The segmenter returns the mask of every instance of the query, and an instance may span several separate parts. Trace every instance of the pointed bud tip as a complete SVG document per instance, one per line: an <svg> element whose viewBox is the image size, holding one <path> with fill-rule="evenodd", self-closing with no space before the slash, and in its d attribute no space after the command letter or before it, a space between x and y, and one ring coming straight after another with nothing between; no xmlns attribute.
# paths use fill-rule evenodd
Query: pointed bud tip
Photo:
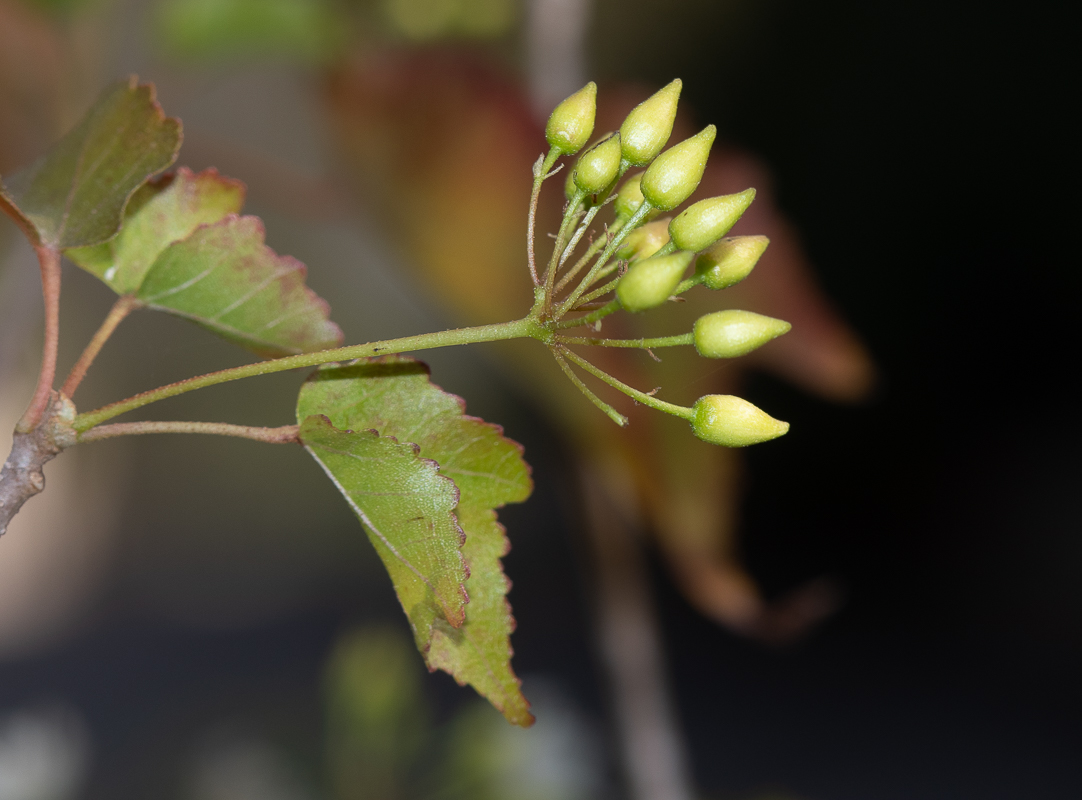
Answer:
<svg viewBox="0 0 1082 800"><path fill-rule="evenodd" d="M553 111L546 126L546 138L550 145L565 155L574 154L584 146L592 134L596 113L596 84L591 81L578 91L561 102Z"/></svg>
<svg viewBox="0 0 1082 800"><path fill-rule="evenodd" d="M788 322L747 311L737 310L724 310L705 315L696 321L693 328L694 347L701 356L709 358L731 358L745 355L789 331L792 327Z"/></svg>
<svg viewBox="0 0 1082 800"><path fill-rule="evenodd" d="M662 149L671 135L682 85L680 78L674 80L636 107L626 118L620 128L622 138L623 156L628 163L635 166L644 166L650 163Z"/></svg>
<svg viewBox="0 0 1082 800"><path fill-rule="evenodd" d="M691 424L696 437L710 443L730 447L742 447L775 439L787 433L790 427L789 423L775 419L742 398L729 395L709 395L701 398L694 404Z"/></svg>
<svg viewBox="0 0 1082 800"><path fill-rule="evenodd" d="M738 193L711 198L697 202L678 215L670 225L670 235L674 243L678 248L695 252L704 250L717 241L731 229L750 205L756 195L753 188Z"/></svg>
<svg viewBox="0 0 1082 800"><path fill-rule="evenodd" d="M716 133L716 126L709 125L697 134L674 146L656 158L644 174L640 184L644 197L653 206L663 211L671 210L685 201L695 190L701 180Z"/></svg>

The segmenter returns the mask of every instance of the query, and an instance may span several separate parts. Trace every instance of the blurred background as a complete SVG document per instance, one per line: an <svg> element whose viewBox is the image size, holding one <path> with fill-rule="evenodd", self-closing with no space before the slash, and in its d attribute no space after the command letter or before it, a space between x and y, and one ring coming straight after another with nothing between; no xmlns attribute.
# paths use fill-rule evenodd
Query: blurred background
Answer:
<svg viewBox="0 0 1082 800"><path fill-rule="evenodd" d="M729 505L724 550L772 602L826 577L834 612L790 637L742 624L737 602L697 590L671 537L636 538L635 580L667 710L666 734L690 798L1074 798L1082 796L1082 459L1082 427L1069 377L1079 362L1076 323L1080 278L1069 227L1076 218L1073 43L1064 5L690 0L0 0L0 174L14 172L70 127L107 83L132 72L156 84L163 108L186 125L179 165L216 168L249 184L247 211L266 219L270 246L301 259L351 343L506 317L526 309L522 244L530 165L543 148L540 127L550 106L591 78L616 109L681 76L687 126L719 125L717 187L757 185L779 264L772 282L765 257L747 300L789 308L795 344L743 367L708 364L664 388L697 397L705 381L742 383L741 394L794 427L783 440L746 451L716 478ZM588 533L590 497L566 430L609 423L579 397L587 423L563 421L530 387L558 376L509 370L504 352L476 347L425 354L437 382L524 445L537 485L529 502L499 512L511 535L515 663L539 721L523 733L443 674L426 675L386 576L347 507L304 452L243 441L153 437L80 446L48 466L49 492L29 504L0 543L0 800L479 798L642 798L626 765L626 720L609 657L597 643L606 623L606 573ZM112 338L76 399L81 410L169 381L242 362L244 354L177 319L136 313ZM40 287L31 249L0 219L0 430L10 431L30 395L40 352ZM173 399L155 416L278 425L290 422L299 376L285 373ZM71 365L113 301L110 291L82 271L65 267L61 365ZM500 233L486 250L468 235L480 221Z"/></svg>

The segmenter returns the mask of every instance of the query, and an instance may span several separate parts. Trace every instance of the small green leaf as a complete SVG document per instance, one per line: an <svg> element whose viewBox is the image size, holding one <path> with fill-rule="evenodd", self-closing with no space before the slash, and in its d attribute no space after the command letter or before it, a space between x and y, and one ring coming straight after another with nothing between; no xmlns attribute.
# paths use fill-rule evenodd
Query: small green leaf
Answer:
<svg viewBox="0 0 1082 800"><path fill-rule="evenodd" d="M305 285L306 267L294 258L278 255L264 244L264 224L256 217L239 217L231 214L215 224L199 227L185 239L165 247L145 276L135 296L148 307L185 317L266 358L336 347L343 340L340 328L328 319L329 305Z"/></svg>
<svg viewBox="0 0 1082 800"><path fill-rule="evenodd" d="M463 585L469 573L460 551L463 536L452 511L458 500L458 490L451 480L438 474L437 464L419 456L417 446L368 430L339 430L324 416L299 414L299 436L308 451L314 456L353 508L391 576L398 595L418 635L418 623L430 625L441 615L454 627L463 624L467 596Z"/></svg>
<svg viewBox="0 0 1082 800"><path fill-rule="evenodd" d="M197 174L182 166L175 175L167 175L144 184L132 197L125 210L123 226L119 234L111 240L94 246L67 250L65 254L72 262L97 276L119 294L133 293L139 289L147 273L163 250L174 242L185 238L201 225L218 222L229 214L239 214L243 206L246 191L243 183L220 175L214 168Z"/></svg>
<svg viewBox="0 0 1082 800"><path fill-rule="evenodd" d="M167 168L175 160L181 139L180 121L166 117L154 97L153 85L138 86L135 76L105 91L81 122L37 162L6 179L0 189L0 207L16 220L32 243L57 250L96 244L112 237L120 228L123 210L130 197L149 177Z"/></svg>
<svg viewBox="0 0 1082 800"><path fill-rule="evenodd" d="M497 522L495 510L507 503L525 501L533 487L520 445L504 437L500 428L464 414L464 401L432 384L425 364L405 357L394 356L321 369L303 386L298 403L298 419L314 414L325 414L337 428L371 428L383 435L418 444L421 456L438 462L441 474L454 480L461 494L454 513L467 536L462 551L470 566L470 577L465 586L470 598L464 626L454 628L433 615L430 631L414 625L418 645L431 669L444 669L462 683L470 683L513 723L528 726L533 720L511 665L510 635L515 625L506 596L509 586L500 562L510 546L503 527ZM416 612L403 602L412 621Z"/></svg>

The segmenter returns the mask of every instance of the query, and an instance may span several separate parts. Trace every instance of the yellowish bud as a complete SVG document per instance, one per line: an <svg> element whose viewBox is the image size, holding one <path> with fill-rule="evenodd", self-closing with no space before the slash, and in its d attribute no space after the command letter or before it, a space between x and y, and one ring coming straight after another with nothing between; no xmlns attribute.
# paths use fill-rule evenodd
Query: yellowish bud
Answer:
<svg viewBox="0 0 1082 800"><path fill-rule="evenodd" d="M616 179L620 167L621 155L620 137L618 133L613 133L592 147L581 156L573 172L574 181L577 187L588 194L595 194L602 191Z"/></svg>
<svg viewBox="0 0 1082 800"><path fill-rule="evenodd" d="M627 116L620 129L623 158L633 166L645 166L655 158L669 139L675 119L678 101L682 86L681 79L676 79L639 105Z"/></svg>
<svg viewBox="0 0 1082 800"><path fill-rule="evenodd" d="M662 304L670 297L679 284L683 275L693 256L691 253L679 252L668 255L652 257L633 263L616 286L616 297L622 307L630 312L641 312Z"/></svg>
<svg viewBox="0 0 1082 800"><path fill-rule="evenodd" d="M746 354L791 330L791 325L787 322L751 312L739 310L725 310L712 313L699 318L694 324L693 333L694 345L699 354L708 358L732 358Z"/></svg>
<svg viewBox="0 0 1082 800"><path fill-rule="evenodd" d="M666 218L649 223L636 229L629 234L615 254L618 258L629 261L633 261L650 257L669 241L668 226L669 220Z"/></svg>
<svg viewBox="0 0 1082 800"><path fill-rule="evenodd" d="M729 447L741 447L774 439L788 432L789 424L773 418L752 404L738 397L727 395L708 395L697 400L693 407L692 427L696 436L707 442Z"/></svg>
<svg viewBox="0 0 1082 800"><path fill-rule="evenodd" d="M590 82L583 88L560 103L552 113L546 127L546 138L550 145L566 155L570 155L579 151L588 141L593 131L596 112L596 83Z"/></svg>
<svg viewBox="0 0 1082 800"><path fill-rule="evenodd" d="M769 244L769 239L764 236L740 236L722 239L699 256L696 263L696 273L702 277L703 285L715 290L726 288L742 281L751 271Z"/></svg>
<svg viewBox="0 0 1082 800"><path fill-rule="evenodd" d="M629 219L638 210L644 199L640 187L641 173L627 179L620 188L614 202L616 218Z"/></svg>
<svg viewBox="0 0 1082 800"><path fill-rule="evenodd" d="M710 125L698 134L674 146L656 158L641 179L641 190L647 202L663 211L668 211L683 203L696 189L702 177L716 132L715 126Z"/></svg>
<svg viewBox="0 0 1082 800"><path fill-rule="evenodd" d="M669 232L675 246L680 249L695 252L704 250L727 233L738 220L754 199L756 193L753 187L739 193L706 199L692 205L671 221Z"/></svg>

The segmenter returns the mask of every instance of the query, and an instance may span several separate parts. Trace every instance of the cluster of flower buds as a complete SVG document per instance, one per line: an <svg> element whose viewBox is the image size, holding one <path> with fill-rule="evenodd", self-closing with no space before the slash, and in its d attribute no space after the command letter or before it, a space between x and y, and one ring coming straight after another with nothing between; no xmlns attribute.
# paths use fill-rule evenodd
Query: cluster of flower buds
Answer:
<svg viewBox="0 0 1082 800"><path fill-rule="evenodd" d="M674 125L682 83L675 80L633 109L616 132L608 133L580 155L564 184L568 205L548 275L545 301L551 303L553 320L577 309L612 290L614 301L581 318L584 324L599 323L602 316L620 309L635 313L645 312L700 284L715 291L734 285L749 275L769 243L765 236L726 236L755 199L755 189L698 201L671 218L653 219L660 214L674 211L692 196L701 182L717 131L713 125L665 150ZM718 444L738 447L783 435L789 427L737 397L714 395L703 397L689 409L650 399L575 357L577 363L641 402L688 419L699 439ZM726 310L705 315L695 322L692 333L639 344L626 340L585 340L557 336L557 342L614 346L663 346L691 343L706 358L730 358L746 354L790 330L786 322L746 311ZM596 110L596 86L592 82L557 106L547 123L546 136L552 149L547 164L584 150L593 133ZM602 205L611 200L616 214L606 236L583 259L604 250L570 295L558 305L551 295L556 271L561 268ZM595 283L618 268L622 274L612 282L583 296ZM562 288L581 268L580 262L555 288ZM646 170L623 178L633 167ZM581 219L580 231L570 234Z"/></svg>

